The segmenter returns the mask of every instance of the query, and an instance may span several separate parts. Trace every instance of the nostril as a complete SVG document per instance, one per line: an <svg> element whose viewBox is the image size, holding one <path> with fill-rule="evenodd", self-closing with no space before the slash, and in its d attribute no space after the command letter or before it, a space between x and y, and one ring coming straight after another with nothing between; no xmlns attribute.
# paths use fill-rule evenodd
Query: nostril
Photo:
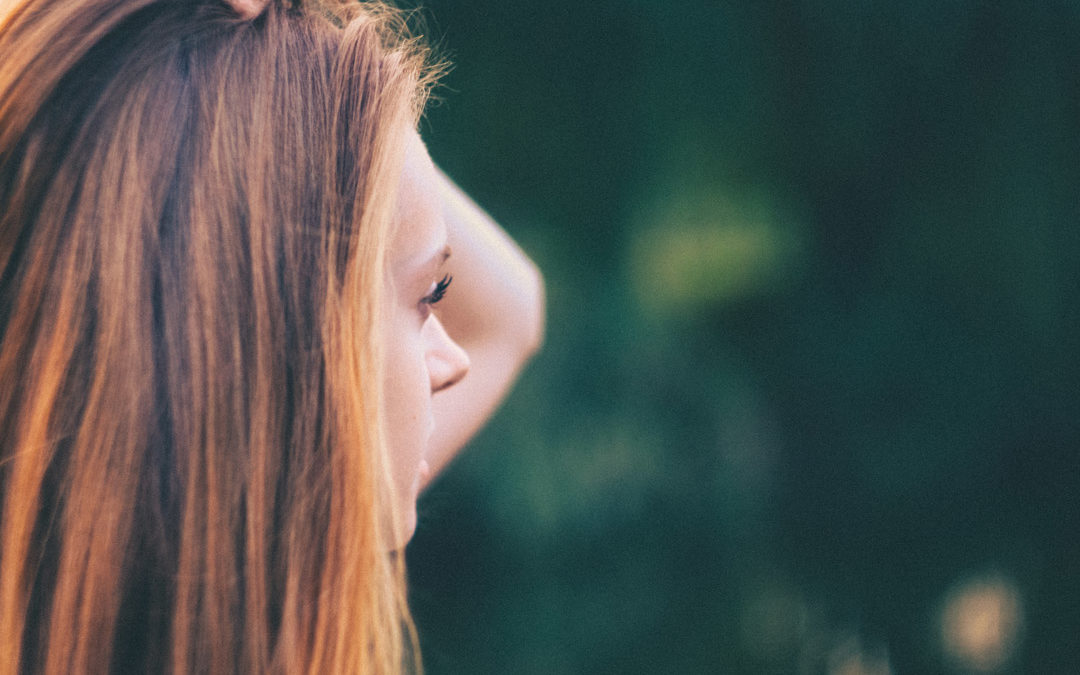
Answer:
<svg viewBox="0 0 1080 675"><path fill-rule="evenodd" d="M453 386L459 382L464 375L451 378L444 381L431 391L434 393L438 393L447 389Z"/></svg>
<svg viewBox="0 0 1080 675"><path fill-rule="evenodd" d="M432 389L433 393L437 393L453 386L462 380L468 372L471 364L467 353L458 345L454 344L452 352L446 355L446 359L444 364L447 368L445 377L439 378L438 384Z"/></svg>
<svg viewBox="0 0 1080 675"><path fill-rule="evenodd" d="M463 379L470 369L470 359L468 354L462 346L449 336L442 324L437 318L427 324L432 328L430 350L427 354L429 374L431 375L432 393L440 392L453 386Z"/></svg>
<svg viewBox="0 0 1080 675"><path fill-rule="evenodd" d="M437 387L433 389L433 393L437 393L453 386L462 380L468 372L468 361L463 367L457 368L452 375L444 379Z"/></svg>

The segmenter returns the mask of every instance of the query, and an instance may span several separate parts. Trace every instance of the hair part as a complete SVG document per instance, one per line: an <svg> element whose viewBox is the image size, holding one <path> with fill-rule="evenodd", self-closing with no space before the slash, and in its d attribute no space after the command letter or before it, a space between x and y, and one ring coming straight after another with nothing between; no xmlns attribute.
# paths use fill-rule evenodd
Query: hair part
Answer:
<svg viewBox="0 0 1080 675"><path fill-rule="evenodd" d="M389 472L380 425L380 348L376 335L386 243L407 130L415 124L430 80L423 50L403 37L399 13L356 3L273 3L256 21L240 22L218 3L129 0L19 0L0 13L0 503L0 672L399 672L407 654L418 660L415 632L406 608L402 559L388 553Z"/></svg>

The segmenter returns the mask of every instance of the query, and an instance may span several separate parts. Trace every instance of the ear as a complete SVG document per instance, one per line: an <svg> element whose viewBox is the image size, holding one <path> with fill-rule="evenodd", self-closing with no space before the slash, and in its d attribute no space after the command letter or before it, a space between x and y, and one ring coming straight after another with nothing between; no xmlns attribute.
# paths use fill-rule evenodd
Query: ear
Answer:
<svg viewBox="0 0 1080 675"><path fill-rule="evenodd" d="M225 0L242 19L255 19L266 7L271 0Z"/></svg>

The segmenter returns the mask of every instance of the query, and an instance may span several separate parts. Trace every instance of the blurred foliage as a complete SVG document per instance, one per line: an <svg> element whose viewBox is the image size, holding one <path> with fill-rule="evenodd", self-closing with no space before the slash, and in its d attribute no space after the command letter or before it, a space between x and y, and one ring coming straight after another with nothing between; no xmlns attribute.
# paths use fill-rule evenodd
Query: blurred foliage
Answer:
<svg viewBox="0 0 1080 675"><path fill-rule="evenodd" d="M685 1L428 1L429 32L455 65L423 127L433 156L539 261L548 282L549 328L546 347L492 423L421 501L421 526L408 552L416 614L429 673L1065 673L1080 665L1080 183L1080 2Z"/></svg>

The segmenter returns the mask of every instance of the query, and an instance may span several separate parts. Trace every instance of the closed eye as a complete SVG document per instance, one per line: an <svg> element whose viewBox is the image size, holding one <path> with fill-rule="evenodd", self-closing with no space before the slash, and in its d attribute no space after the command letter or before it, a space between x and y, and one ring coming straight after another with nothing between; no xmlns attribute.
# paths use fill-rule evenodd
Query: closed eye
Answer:
<svg viewBox="0 0 1080 675"><path fill-rule="evenodd" d="M453 279L452 275L446 274L440 281L436 283L428 295L422 298L420 302L425 315L430 309L430 307L441 301L445 295Z"/></svg>

